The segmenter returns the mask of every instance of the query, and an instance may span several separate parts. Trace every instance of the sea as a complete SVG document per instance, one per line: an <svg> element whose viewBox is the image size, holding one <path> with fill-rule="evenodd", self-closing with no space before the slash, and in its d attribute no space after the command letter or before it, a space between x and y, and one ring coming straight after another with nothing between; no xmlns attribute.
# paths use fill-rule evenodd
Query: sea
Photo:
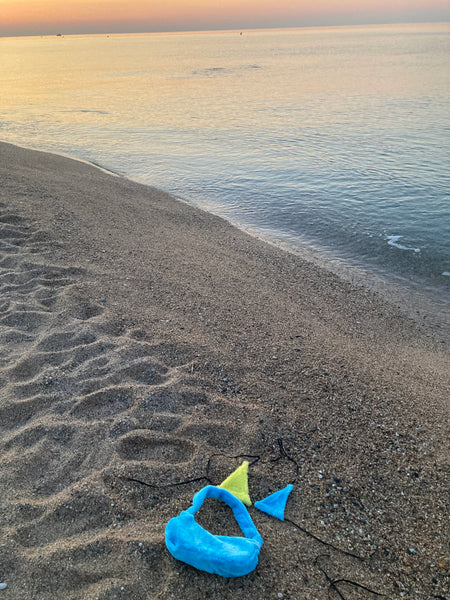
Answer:
<svg viewBox="0 0 450 600"><path fill-rule="evenodd" d="M179 199L216 214L266 240L307 256L358 284L373 288L437 329L449 324L450 252L449 137L450 93L450 23L148 34L60 35L0 39L0 140L26 147L53 152L93 163L119 175L170 192Z"/></svg>

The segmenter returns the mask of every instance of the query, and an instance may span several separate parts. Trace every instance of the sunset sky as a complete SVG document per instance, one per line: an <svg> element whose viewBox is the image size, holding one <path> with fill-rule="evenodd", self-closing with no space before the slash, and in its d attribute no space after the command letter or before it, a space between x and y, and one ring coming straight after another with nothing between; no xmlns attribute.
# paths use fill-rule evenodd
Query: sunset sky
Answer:
<svg viewBox="0 0 450 600"><path fill-rule="evenodd" d="M17 35L37 35L58 33L137 32L178 31L214 29L236 29L270 27L386 23L450 21L450 0L190 0L0 0L0 36Z"/></svg>

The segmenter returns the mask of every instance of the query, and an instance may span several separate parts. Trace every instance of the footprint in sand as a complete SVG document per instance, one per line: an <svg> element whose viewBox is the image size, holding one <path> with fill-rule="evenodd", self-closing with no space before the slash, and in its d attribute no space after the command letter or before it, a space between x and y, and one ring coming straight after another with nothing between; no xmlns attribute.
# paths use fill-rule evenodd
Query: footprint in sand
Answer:
<svg viewBox="0 0 450 600"><path fill-rule="evenodd" d="M4 214L0 215L0 223L2 223L16 226L19 225L23 225L27 228L28 223L26 219L20 216L6 213L7 214Z"/></svg>
<svg viewBox="0 0 450 600"><path fill-rule="evenodd" d="M152 461L170 463L172 464L184 462L188 462L192 457L195 451L195 445L190 441L176 438L158 437L145 430L143 431L136 431L121 438L115 446L117 452L123 459L133 461Z"/></svg>
<svg viewBox="0 0 450 600"><path fill-rule="evenodd" d="M113 388L104 389L85 396L78 401L73 407L70 412L74 417L88 419L99 419L116 415L123 412L131 407L134 402L132 391L128 388L112 387Z"/></svg>
<svg viewBox="0 0 450 600"><path fill-rule="evenodd" d="M194 391L175 391L171 389L159 389L154 391L150 391L145 399L141 402L141 408L145 410L150 409L158 412L162 412L178 414L188 408L193 408L197 406L202 406L209 405L210 401L205 394Z"/></svg>
<svg viewBox="0 0 450 600"><path fill-rule="evenodd" d="M0 327L6 327L25 332L34 331L39 328L48 324L50 320L50 317L47 312L30 310L26 311L12 311L8 311L8 312L4 317L0 318Z"/></svg>
<svg viewBox="0 0 450 600"><path fill-rule="evenodd" d="M59 441L60 443L67 444L71 439L75 432L75 427L66 425L58 426L52 426L38 425L34 427L29 427L13 435L4 445L5 451L15 447L20 448L28 448L36 444L46 438L52 438Z"/></svg>
<svg viewBox="0 0 450 600"><path fill-rule="evenodd" d="M161 385L167 378L168 369L157 362L146 359L144 360L138 359L133 363L117 369L111 380L124 381L132 381L149 386Z"/></svg>
<svg viewBox="0 0 450 600"><path fill-rule="evenodd" d="M137 429L153 431L158 431L166 433L172 433L181 427L183 423L183 418L171 415L155 414L149 417L140 414L141 411L133 411L132 416L131 416L116 423L109 433L110 438L115 439Z"/></svg>
<svg viewBox="0 0 450 600"><path fill-rule="evenodd" d="M194 439L205 444L207 444L214 448L221 449L227 449L233 447L234 442L237 432L235 429L227 425L217 423L209 422L207 423L199 423L189 424L185 426L180 430L179 434L189 439Z"/></svg>
<svg viewBox="0 0 450 600"><path fill-rule="evenodd" d="M68 319L74 319L78 320L85 321L92 319L99 316L104 312L104 308L97 304L91 302L85 299L79 299L75 304L64 311L64 316Z"/></svg>
<svg viewBox="0 0 450 600"><path fill-rule="evenodd" d="M68 360L68 352L50 352L48 353L35 353L32 355L18 361L16 363L7 373L10 380L16 382L25 381L33 378L40 373L42 373L47 367L60 365Z"/></svg>
<svg viewBox="0 0 450 600"><path fill-rule="evenodd" d="M15 400L6 402L0 406L0 427L2 430L6 430L23 426L25 424L32 419L38 418L42 411L46 411L53 401L48 398L37 396L24 401Z"/></svg>
<svg viewBox="0 0 450 600"><path fill-rule="evenodd" d="M40 350L52 352L62 350L72 349L72 350L78 346L86 346L97 341L97 337L92 333L89 332L81 333L74 331L61 331L48 335L37 344L36 348Z"/></svg>
<svg viewBox="0 0 450 600"><path fill-rule="evenodd" d="M97 531L104 529L116 521L117 511L106 496L91 491L78 494L57 504L52 504L47 513L32 524L19 528L14 536L15 541L25 547L45 546L61 539L66 539L78 536L83 533L89 532L91 536Z"/></svg>

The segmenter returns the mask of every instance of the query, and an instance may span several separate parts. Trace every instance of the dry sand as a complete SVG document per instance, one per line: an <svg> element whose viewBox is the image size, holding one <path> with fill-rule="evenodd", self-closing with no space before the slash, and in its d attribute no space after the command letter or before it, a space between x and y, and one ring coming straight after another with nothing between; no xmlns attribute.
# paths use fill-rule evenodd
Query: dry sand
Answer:
<svg viewBox="0 0 450 600"><path fill-rule="evenodd" d="M7 583L0 600L169 599L367 599L380 597L421 599L448 598L448 412L449 368L447 340L418 326L381 298L297 257L253 238L216 217L179 202L163 193L108 174L81 162L0 143L0 428L0 582ZM189 505L194 493L209 481L218 484L246 457L251 461L249 483L253 502L293 481L284 523L251 508L250 512L264 540L258 567L251 575L231 580L200 572L171 558L164 545L164 528L167 521ZM226 509L210 500L199 519L216 534L233 531Z"/></svg>

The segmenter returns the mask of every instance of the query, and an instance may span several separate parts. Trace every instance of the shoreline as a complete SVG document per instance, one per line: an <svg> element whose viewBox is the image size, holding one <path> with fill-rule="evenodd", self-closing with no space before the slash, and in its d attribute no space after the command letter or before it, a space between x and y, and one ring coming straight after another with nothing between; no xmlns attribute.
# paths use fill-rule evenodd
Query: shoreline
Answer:
<svg viewBox="0 0 450 600"><path fill-rule="evenodd" d="M223 216L217 211L211 210L175 194L139 181L119 172L115 172L99 163L59 152L52 152L35 148L11 144L21 149L52 154L92 166L107 174L126 180L173 197L177 201L220 218L240 230L265 243L279 248L283 251L296 255L305 260L336 275L348 282L378 295L428 332L448 349L450 345L450 312L444 288L429 288L424 292L421 288L424 282L408 280L404 277L378 269L378 270L359 265L355 257L332 255L323 248L300 239L296 241L284 240L279 235L267 233L255 227L246 225Z"/></svg>
<svg viewBox="0 0 450 600"><path fill-rule="evenodd" d="M369 291L380 296L383 300L399 309L406 317L416 322L418 326L430 332L437 340L448 348L450 343L450 311L444 289L434 287L425 291L421 289L423 282L408 280L404 277L378 269L370 270L364 266L358 264L356 258L333 255L320 246L299 240L295 241L284 241L279 237L262 232L254 228L245 226L230 220L231 224L258 239L281 249L286 252L296 255L330 272L355 286Z"/></svg>
<svg viewBox="0 0 450 600"><path fill-rule="evenodd" d="M377 295L353 285L302 258L250 236L224 220L158 190L104 172L81 161L0 143L1 312L0 319L0 488L0 582L7 582L4 599L24 600L118 598L234 598L237 594L257 600L279 596L312 600L328 599L331 580L345 579L392 598L423 598L445 593L448 577L445 494L447 490L449 354L431 335ZM250 469L250 492L253 502L293 481L295 487L286 509L288 517L299 529L250 510L264 541L258 568L246 578L227 580L199 572L169 557L162 536L167 521L189 505L204 477L218 485L245 456L259 457ZM203 517L210 530L226 522L225 513L210 508ZM359 589L346 582L340 590L351 598Z"/></svg>

